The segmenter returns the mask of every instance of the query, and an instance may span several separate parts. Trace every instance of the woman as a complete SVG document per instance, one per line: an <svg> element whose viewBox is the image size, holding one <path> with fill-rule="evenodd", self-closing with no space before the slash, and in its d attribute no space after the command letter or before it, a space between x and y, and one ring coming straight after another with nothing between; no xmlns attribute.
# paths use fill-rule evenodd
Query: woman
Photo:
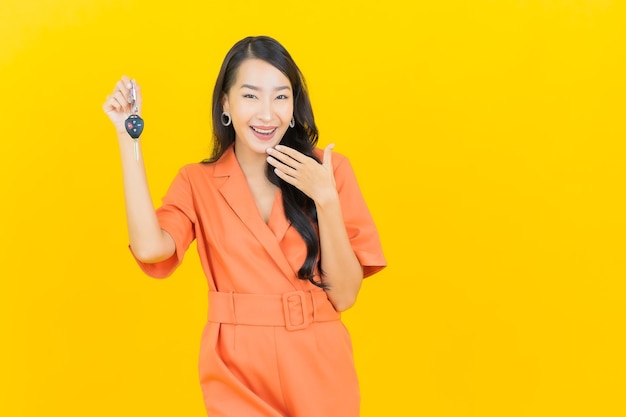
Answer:
<svg viewBox="0 0 626 417"><path fill-rule="evenodd" d="M380 270L386 265L378 235L348 160L327 146L323 151L316 148L318 134L303 76L285 48L270 37L248 37L235 44L224 59L214 90L213 103L214 152L210 159L181 168L158 210L154 211L141 158L136 161L132 141L124 129L124 120L130 115L131 86L141 104L140 87L124 76L102 107L116 127L122 158L130 247L141 268L152 277L166 277L176 269L194 238L209 287L209 314L202 338L199 371L207 412L211 416L280 417L359 416L359 392L349 335L339 315L354 304L363 278Z"/></svg>

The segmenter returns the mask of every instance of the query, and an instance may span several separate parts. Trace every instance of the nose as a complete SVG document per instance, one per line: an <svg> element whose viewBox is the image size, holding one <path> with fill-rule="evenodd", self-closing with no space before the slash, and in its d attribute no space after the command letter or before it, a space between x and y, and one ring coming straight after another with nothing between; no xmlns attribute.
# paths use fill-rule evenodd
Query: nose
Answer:
<svg viewBox="0 0 626 417"><path fill-rule="evenodd" d="M273 111L272 104L270 100L261 100L259 106L257 114L257 117L262 121L267 122L271 120Z"/></svg>

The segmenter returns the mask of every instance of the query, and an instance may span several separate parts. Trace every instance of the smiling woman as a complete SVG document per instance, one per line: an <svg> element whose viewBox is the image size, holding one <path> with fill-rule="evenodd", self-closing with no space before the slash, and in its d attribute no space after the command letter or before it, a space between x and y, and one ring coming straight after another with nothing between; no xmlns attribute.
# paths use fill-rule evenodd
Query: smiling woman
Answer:
<svg viewBox="0 0 626 417"><path fill-rule="evenodd" d="M349 335L340 319L340 313L354 305L363 279L386 267L378 234L347 157L332 152L333 144L323 150L316 148L318 133L303 76L288 52L274 39L267 37L248 37L235 44L225 58L215 86L213 98L214 151L210 159L182 167L157 211L153 208L141 157L136 160L123 124L135 102L140 112L141 90L135 81L123 76L103 106L117 130L122 156L130 247L142 270L158 279L174 273L192 241L197 240L197 249L210 288L208 322L203 333L200 360L200 376L207 413L212 416L280 417L359 416L360 397ZM131 92L136 95L136 100L129 100Z"/></svg>
<svg viewBox="0 0 626 417"><path fill-rule="evenodd" d="M264 158L266 149L279 143L289 127L293 116L293 98L289 79L274 66L260 59L247 59L241 63L237 72L236 84L228 88L222 99L223 114L232 117L233 128L237 132L242 132L235 146L238 159L254 160L260 156Z"/></svg>

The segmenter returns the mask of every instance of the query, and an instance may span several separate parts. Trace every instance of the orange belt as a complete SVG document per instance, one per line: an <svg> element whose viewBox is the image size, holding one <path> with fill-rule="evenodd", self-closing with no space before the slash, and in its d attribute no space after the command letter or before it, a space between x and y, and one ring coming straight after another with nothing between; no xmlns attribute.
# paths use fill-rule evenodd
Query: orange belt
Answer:
<svg viewBox="0 0 626 417"><path fill-rule="evenodd" d="M324 291L307 292L301 291L295 291L282 294L246 294L230 292L221 292L209 291L209 298L208 321L219 323L261 326L279 326L284 327L288 330L295 330L304 329L314 322L319 322L339 320L340 316L329 301Z"/></svg>

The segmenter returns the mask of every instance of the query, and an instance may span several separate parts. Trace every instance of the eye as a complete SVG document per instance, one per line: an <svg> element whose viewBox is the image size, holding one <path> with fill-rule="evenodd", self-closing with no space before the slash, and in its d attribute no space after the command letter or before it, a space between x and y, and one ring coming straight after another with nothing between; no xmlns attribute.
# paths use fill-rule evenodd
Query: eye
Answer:
<svg viewBox="0 0 626 417"><path fill-rule="evenodd" d="M248 98L253 99L257 97L253 94L249 93L243 95L244 98Z"/></svg>
<svg viewBox="0 0 626 417"><path fill-rule="evenodd" d="M277 95L277 99L282 100L288 99L288 96L287 96L283 94L282 94L278 96Z"/></svg>

